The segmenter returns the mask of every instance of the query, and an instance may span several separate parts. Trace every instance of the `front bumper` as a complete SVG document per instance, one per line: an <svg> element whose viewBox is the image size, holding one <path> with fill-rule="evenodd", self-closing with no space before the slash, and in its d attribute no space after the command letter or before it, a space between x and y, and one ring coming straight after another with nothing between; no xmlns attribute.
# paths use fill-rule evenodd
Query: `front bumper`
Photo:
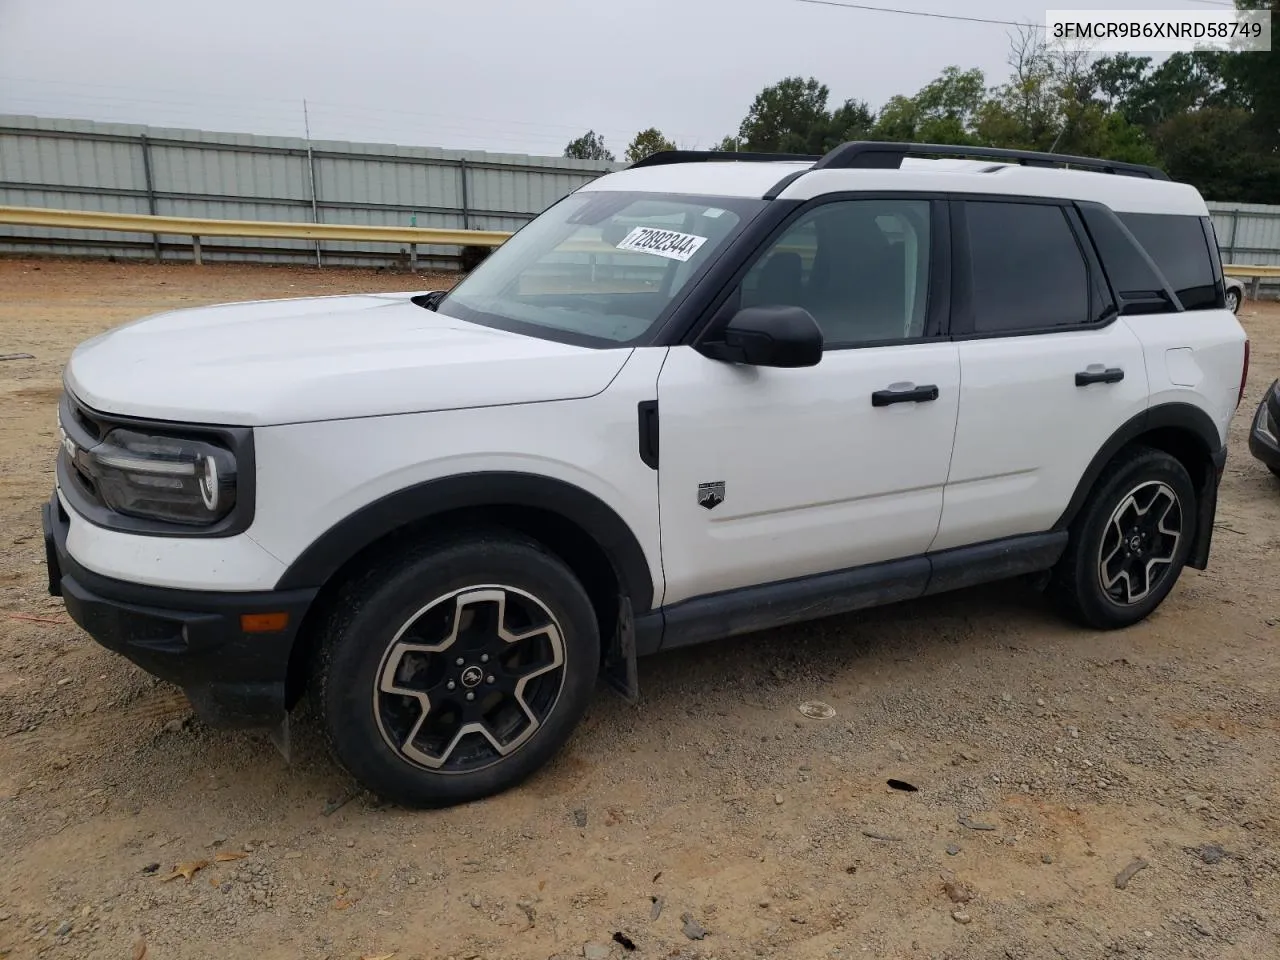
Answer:
<svg viewBox="0 0 1280 960"><path fill-rule="evenodd" d="M69 519L56 493L42 511L50 594L62 597L70 617L101 645L126 657L149 673L183 688L199 717L211 726L243 728L278 725L286 716L290 657L302 620L317 593L315 589L245 593L190 591L135 584L104 577L82 567L67 551ZM287 613L286 626L271 632L247 632L241 627L244 615Z"/></svg>
<svg viewBox="0 0 1280 960"><path fill-rule="evenodd" d="M1274 471L1280 471L1280 380L1276 380L1268 389L1258 408L1252 423L1249 438L1249 449L1252 455Z"/></svg>

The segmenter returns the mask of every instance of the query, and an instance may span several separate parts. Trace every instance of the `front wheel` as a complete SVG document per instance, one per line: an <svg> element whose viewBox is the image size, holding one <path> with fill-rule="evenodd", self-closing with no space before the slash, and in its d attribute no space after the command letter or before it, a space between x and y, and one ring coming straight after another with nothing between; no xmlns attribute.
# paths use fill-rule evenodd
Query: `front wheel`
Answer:
<svg viewBox="0 0 1280 960"><path fill-rule="evenodd" d="M1190 550L1197 510L1195 489L1185 467L1171 455L1155 449L1138 448L1120 455L1104 472L1071 529L1068 548L1055 571L1056 593L1068 613L1085 625L1098 629L1120 629L1141 621L1158 607L1176 583Z"/></svg>
<svg viewBox="0 0 1280 960"><path fill-rule="evenodd" d="M543 765L567 740L590 700L599 666L600 642L595 613L582 586L564 564L531 540L495 531L418 548L388 567L370 571L347 588L324 638L320 667L320 701L325 731L335 757L357 779L380 796L406 806L439 807L473 800L509 789Z"/></svg>

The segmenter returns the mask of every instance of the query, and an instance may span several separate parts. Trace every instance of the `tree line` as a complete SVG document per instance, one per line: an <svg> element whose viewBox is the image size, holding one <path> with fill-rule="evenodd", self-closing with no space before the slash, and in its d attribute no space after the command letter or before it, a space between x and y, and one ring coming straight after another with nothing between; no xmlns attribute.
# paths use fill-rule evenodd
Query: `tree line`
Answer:
<svg viewBox="0 0 1280 960"><path fill-rule="evenodd" d="M1252 53L1195 52L1174 54L1158 63L1150 57L1121 54L1100 57L1044 43L1041 32L1026 30L1012 38L1008 78L991 86L981 70L950 66L912 96L896 95L875 111L864 100L850 99L832 107L828 86L811 77L790 76L761 90L735 132L712 147L717 150L821 154L849 140L869 139L1028 149L1159 165L1174 179L1194 184L1208 199L1280 204L1280 51ZM628 163L676 146L655 127L637 133L624 154ZM601 136L592 130L566 146L565 157L615 160ZM1280 11L1280 0L1237 0L1237 6Z"/></svg>

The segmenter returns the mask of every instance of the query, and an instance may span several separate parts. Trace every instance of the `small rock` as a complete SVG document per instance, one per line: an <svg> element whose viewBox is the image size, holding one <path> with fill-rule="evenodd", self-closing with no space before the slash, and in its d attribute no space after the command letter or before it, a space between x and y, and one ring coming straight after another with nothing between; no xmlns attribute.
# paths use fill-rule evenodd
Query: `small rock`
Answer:
<svg viewBox="0 0 1280 960"><path fill-rule="evenodd" d="M961 848L955 844L949 844L946 848L947 855L952 856L956 856L961 852Z"/></svg>
<svg viewBox="0 0 1280 960"><path fill-rule="evenodd" d="M1001 695L1002 702L1008 703L1012 702L1012 695L1006 692Z"/></svg>
<svg viewBox="0 0 1280 960"><path fill-rule="evenodd" d="M1078 728L1074 726L1067 726L1066 730L1069 736L1074 739L1079 738L1080 732Z"/></svg>
<svg viewBox="0 0 1280 960"><path fill-rule="evenodd" d="M1043 854L1040 861L1044 864L1051 864L1055 861L1051 854Z"/></svg>
<svg viewBox="0 0 1280 960"><path fill-rule="evenodd" d="M1135 875L1150 865L1142 858L1137 858L1116 875L1115 882L1116 889L1124 890Z"/></svg>
<svg viewBox="0 0 1280 960"><path fill-rule="evenodd" d="M72 925L70 921L64 921L55 929L55 936L64 936L70 933L72 928Z"/></svg>
<svg viewBox="0 0 1280 960"><path fill-rule="evenodd" d="M969 902L973 896L973 892L963 884L947 881L944 885L944 891L953 903L962 904Z"/></svg>
<svg viewBox="0 0 1280 960"><path fill-rule="evenodd" d="M580 829L586 827L588 822L588 816L586 808L578 808L573 811L573 819L576 827Z"/></svg>
<svg viewBox="0 0 1280 960"><path fill-rule="evenodd" d="M901 743L892 740L887 743L887 748L894 753L901 753L905 752L905 749Z"/></svg>
<svg viewBox="0 0 1280 960"><path fill-rule="evenodd" d="M477 896L473 895L470 899L470 906L475 909L480 909L482 905L480 900Z"/></svg>
<svg viewBox="0 0 1280 960"><path fill-rule="evenodd" d="M651 919L655 921L659 918L665 905L665 899L660 896L652 896Z"/></svg>
<svg viewBox="0 0 1280 960"><path fill-rule="evenodd" d="M688 939L698 941L703 940L707 935L707 930L688 913L684 913L681 917L683 924L683 933Z"/></svg>
<svg viewBox="0 0 1280 960"><path fill-rule="evenodd" d="M1046 701L1042 698L1037 698L1036 703L1037 707L1042 707L1046 706Z"/></svg>
<svg viewBox="0 0 1280 960"><path fill-rule="evenodd" d="M960 910L956 910L951 915L954 921L961 924L969 924L972 918L967 912Z"/></svg>
<svg viewBox="0 0 1280 960"><path fill-rule="evenodd" d="M774 801L776 805L782 805L784 802L784 797L780 794L775 794Z"/></svg>
<svg viewBox="0 0 1280 960"><path fill-rule="evenodd" d="M589 942L583 945L583 956L588 960L607 960L611 952L611 947L603 944Z"/></svg>
<svg viewBox="0 0 1280 960"><path fill-rule="evenodd" d="M766 899L758 902L758 906L762 909L768 909L770 906L770 901Z"/></svg>
<svg viewBox="0 0 1280 960"><path fill-rule="evenodd" d="M1217 864L1227 855L1222 846L1207 844L1199 848L1195 851L1201 860L1207 864Z"/></svg>
<svg viewBox="0 0 1280 960"><path fill-rule="evenodd" d="M54 770L63 770L70 766L71 760L67 757L61 756L54 759L51 764Z"/></svg>
<svg viewBox="0 0 1280 960"><path fill-rule="evenodd" d="M176 719L165 723L162 729L166 733L178 733L182 731L184 726L184 721L181 719Z"/></svg>
<svg viewBox="0 0 1280 960"><path fill-rule="evenodd" d="M69 685L73 683L74 679L71 677L63 677L57 681L57 686L61 687Z"/></svg>
<svg viewBox="0 0 1280 960"><path fill-rule="evenodd" d="M160 865L157 861L146 865L142 868L141 872L145 874L155 874L159 869Z"/></svg>
<svg viewBox="0 0 1280 960"><path fill-rule="evenodd" d="M6 911L0 911L0 922L6 922L11 919L11 914Z"/></svg>

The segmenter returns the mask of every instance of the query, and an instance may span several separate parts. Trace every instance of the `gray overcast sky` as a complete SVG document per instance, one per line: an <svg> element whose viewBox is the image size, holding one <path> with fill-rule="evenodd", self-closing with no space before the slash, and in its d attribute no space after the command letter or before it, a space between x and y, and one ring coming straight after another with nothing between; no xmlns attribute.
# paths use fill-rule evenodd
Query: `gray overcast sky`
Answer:
<svg viewBox="0 0 1280 960"><path fill-rule="evenodd" d="M1010 27L818 6L787 0L272 0L0 0L0 112L70 117L292 136L303 133L301 100L308 98L313 137L559 155L568 140L593 126L619 155L636 130L655 124L684 147L707 147L735 129L760 88L787 75L813 75L830 86L833 104L854 96L878 106L894 93L912 93L950 64L981 67L992 84L1004 79ZM880 6L1041 23L1047 7L1203 9L1202 0L969 0L865 0Z"/></svg>

